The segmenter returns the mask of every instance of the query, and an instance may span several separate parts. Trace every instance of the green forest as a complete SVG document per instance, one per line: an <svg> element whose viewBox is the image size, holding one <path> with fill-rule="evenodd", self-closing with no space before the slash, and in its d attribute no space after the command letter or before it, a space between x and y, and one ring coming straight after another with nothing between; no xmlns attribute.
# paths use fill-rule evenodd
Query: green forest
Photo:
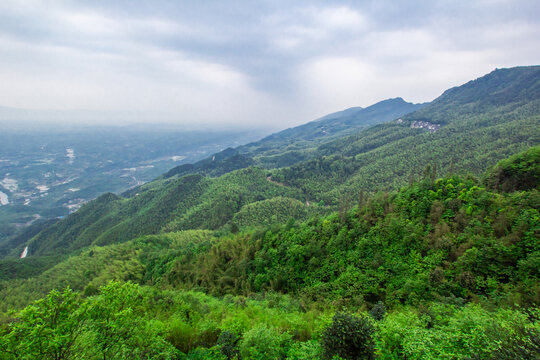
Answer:
<svg viewBox="0 0 540 360"><path fill-rule="evenodd" d="M423 180L393 192L382 192L360 200L353 208L299 222L292 217L286 224L235 232L195 230L150 235L119 244L86 248L40 275L3 284L1 292L5 314L1 335L3 358L68 358L304 359L308 358L455 359L501 359L532 358L539 351L540 249L540 196L537 180L533 187L525 181L540 177L540 146L502 162L485 174L484 180L457 176L435 179L429 172ZM8 304L23 310L10 313ZM25 307L29 299L37 299Z"/></svg>
<svg viewBox="0 0 540 360"><path fill-rule="evenodd" d="M445 92L441 97L397 119L378 124L322 141L312 126L296 148L279 149L296 130L248 146L228 150L196 164L176 168L151 182L121 194L104 194L64 219L28 229L0 248L0 359L289 359L540 359L540 67L500 69L486 76ZM436 132L409 126L416 120L442 125ZM16 258L27 245L29 257Z"/></svg>

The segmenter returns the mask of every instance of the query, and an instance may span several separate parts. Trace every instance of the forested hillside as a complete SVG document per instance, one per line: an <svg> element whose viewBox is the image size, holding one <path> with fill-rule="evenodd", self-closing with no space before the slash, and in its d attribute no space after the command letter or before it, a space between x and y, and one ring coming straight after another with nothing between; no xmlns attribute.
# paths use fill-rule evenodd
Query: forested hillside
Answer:
<svg viewBox="0 0 540 360"><path fill-rule="evenodd" d="M234 219L241 226L267 223L293 215L299 219L305 219L311 214L319 213L327 210L313 206L309 207L305 197L299 190L289 187L278 186L259 168L234 172L255 165L273 167L274 159L287 157L286 163L294 163L311 156L318 144L366 128L370 125L392 120L421 107L422 105L407 103L401 98L386 100L364 109L355 108L332 114L313 122L275 134L260 141L234 149L227 149L195 164L187 164L170 170L162 178L126 192L123 198L116 195L106 194L87 205L65 220L46 229L30 240L36 233L27 232L0 249L4 255L17 256L29 244L29 256L36 255L66 253L91 244L105 244L125 241L144 234L153 234L165 230L200 228L215 229L228 224ZM200 175L219 175L228 174L214 180ZM286 197L268 202L260 202L276 196ZM247 215L248 211L256 211L258 216ZM240 212L243 205L254 204ZM291 208L288 212L283 212L284 208ZM185 174L193 174L184 178Z"/></svg>
<svg viewBox="0 0 540 360"><path fill-rule="evenodd" d="M251 204L251 209L264 206L265 212L259 212L259 222L270 221L272 216L279 216L280 208L270 208L261 201L280 196L285 202L291 202L295 199L302 199L301 193L296 189L279 185L267 180L265 171L255 168L249 168L235 171L218 178L206 178L196 174L161 182L149 185L148 190L142 191L129 198L125 198L112 194L106 194L86 205L74 214L39 233L28 243L30 256L66 253L91 245L103 245L126 241L145 234L155 234L160 232L190 229L218 229L231 221L244 205ZM302 215L300 219L306 218L314 209L302 209L307 206L295 200L298 211L290 215Z"/></svg>
<svg viewBox="0 0 540 360"><path fill-rule="evenodd" d="M192 230L145 236L119 244L87 247L41 274L0 282L1 311L13 306L18 309L44 296L0 325L1 357L14 360L20 352L35 358L64 358L247 359L330 359L337 355L344 359L473 359L534 359L540 352L539 287L540 229L540 183L532 180L540 177L540 149L539 145L512 157L487 170L481 179L461 175L439 178L430 170L421 180L394 191L362 197L352 209L343 209L329 215L315 215L305 222L293 220L260 228L224 231Z"/></svg>
<svg viewBox="0 0 540 360"><path fill-rule="evenodd" d="M158 283L185 289L201 289L213 295L242 294L270 291L295 294L307 302L337 302L345 304L372 305L381 300L392 307L402 304L416 304L425 300L458 299L465 301L482 296L507 305L530 305L540 301L540 288L536 280L539 274L535 264L540 253L539 182L510 192L490 189L494 187L491 174L506 170L506 176L522 184L533 174L540 175L540 145L508 160L489 170L483 184L471 177L454 176L437 180L430 172L423 180L394 192L381 192L361 200L350 210L344 209L326 216L313 216L305 223L291 217L286 221L274 221L273 225L239 232L215 232L199 230L163 233L104 248L94 246L45 273L36 279L39 284L46 284L48 278L60 278L75 289L84 290L86 281L104 277L98 285L104 285L107 279L120 279L152 284ZM61 282L45 286L53 288L65 285ZM118 256L129 261L114 264ZM35 284L28 287L33 291L40 287ZM33 280L25 280L20 284L32 284ZM94 269L89 277L89 265Z"/></svg>
<svg viewBox="0 0 540 360"><path fill-rule="evenodd" d="M506 157L540 143L540 66L497 70L479 79L448 91L428 105L396 122L378 125L358 134L322 145L318 149L319 157L290 167L275 171L272 178L300 189L310 201L322 201L327 204L337 204L344 199L354 199L363 191L373 191L379 189L395 189L422 175L428 166L439 174L468 173L479 175L489 166ZM443 125L436 131L412 127L418 121Z"/></svg>
<svg viewBox="0 0 540 360"><path fill-rule="evenodd" d="M313 214L328 213L339 208L346 209L352 207L363 194L398 188L430 173L435 177L448 174L472 174L478 176L488 167L509 156L540 142L540 96L536 96L540 80L540 67L525 67L495 71L481 78L446 92L432 103L413 113L392 122L373 126L354 135L330 141L313 150L314 158L289 167L267 170L255 167L231 171L237 167L252 166L257 159L240 154L240 150L230 149L204 161L217 163L217 168L204 162L181 167L190 173L227 172L223 176L212 178L197 174L182 176L174 169L163 177L134 189L123 196L108 194L87 205L74 214L40 232L27 242L30 256L35 255L66 253L93 244L110 244L129 240L142 235L189 229L211 229L263 225L273 222L279 222L289 215L304 219ZM401 99L377 104L371 113L385 112L396 104L407 105ZM411 127L419 118L428 123L439 123L444 125L435 131ZM18 255L25 245L21 243L11 254ZM490 98L504 94L500 104ZM284 206L290 209L290 213L283 213ZM264 201L283 196L282 200Z"/></svg>

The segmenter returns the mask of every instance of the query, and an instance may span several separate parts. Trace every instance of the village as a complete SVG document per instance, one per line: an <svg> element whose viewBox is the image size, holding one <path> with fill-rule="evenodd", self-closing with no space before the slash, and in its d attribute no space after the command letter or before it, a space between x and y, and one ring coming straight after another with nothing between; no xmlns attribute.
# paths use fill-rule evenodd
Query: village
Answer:
<svg viewBox="0 0 540 360"><path fill-rule="evenodd" d="M433 133L434 132L435 132L441 128L441 124L436 124L425 121L412 121L410 125L410 128L419 128L428 130ZM404 122L401 118L397 120L397 123L401 124Z"/></svg>

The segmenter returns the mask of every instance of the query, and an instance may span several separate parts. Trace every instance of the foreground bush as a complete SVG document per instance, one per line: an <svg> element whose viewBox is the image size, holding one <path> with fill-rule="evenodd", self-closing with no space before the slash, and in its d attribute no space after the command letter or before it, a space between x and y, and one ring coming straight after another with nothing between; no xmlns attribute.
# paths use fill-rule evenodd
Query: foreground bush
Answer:
<svg viewBox="0 0 540 360"><path fill-rule="evenodd" d="M331 359L336 355L344 359L356 360L357 359L374 359L374 343L372 337L374 329L367 317L363 316L357 316L352 314L341 312L337 312L334 316L331 324L324 332L321 340L325 359Z"/></svg>
<svg viewBox="0 0 540 360"><path fill-rule="evenodd" d="M159 334L160 326L159 322L143 319L144 310L139 286L131 283L112 282L100 289L100 295L84 299L68 288L62 293L54 290L45 298L35 302L19 312L13 320L5 327L0 328L0 358L4 360L17 359L136 359L175 359L179 353Z"/></svg>

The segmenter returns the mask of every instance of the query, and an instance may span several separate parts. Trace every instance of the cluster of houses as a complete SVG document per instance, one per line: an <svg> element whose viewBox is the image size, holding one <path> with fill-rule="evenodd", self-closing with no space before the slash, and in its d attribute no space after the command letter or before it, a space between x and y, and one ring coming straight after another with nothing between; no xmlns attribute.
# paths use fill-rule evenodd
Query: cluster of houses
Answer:
<svg viewBox="0 0 540 360"><path fill-rule="evenodd" d="M410 128L419 128L429 130L430 132L434 132L440 129L441 125L439 124L435 124L425 121L412 121L410 125ZM398 118L397 123L401 123L400 124L404 122L403 119L399 119Z"/></svg>

